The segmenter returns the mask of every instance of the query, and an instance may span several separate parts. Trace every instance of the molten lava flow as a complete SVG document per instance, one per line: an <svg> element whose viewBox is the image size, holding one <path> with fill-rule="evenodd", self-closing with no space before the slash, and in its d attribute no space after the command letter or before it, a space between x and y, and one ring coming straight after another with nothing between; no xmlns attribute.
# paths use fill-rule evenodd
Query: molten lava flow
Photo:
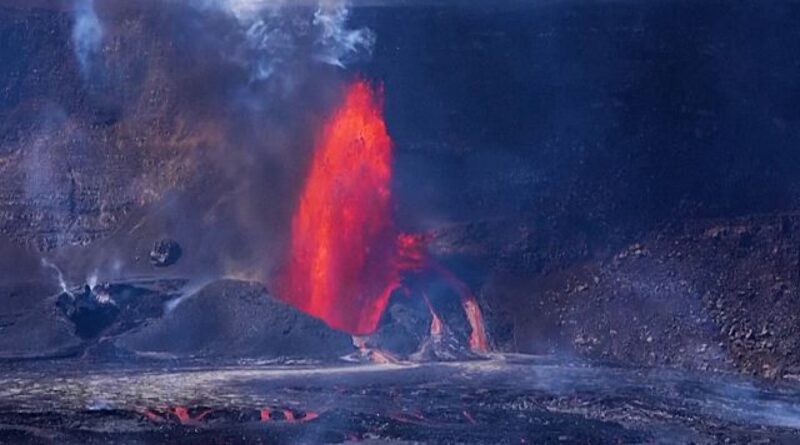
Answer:
<svg viewBox="0 0 800 445"><path fill-rule="evenodd" d="M144 416L148 419L152 421L163 421L164 419L153 411L148 409L144 411Z"/></svg>
<svg viewBox="0 0 800 445"><path fill-rule="evenodd" d="M319 414L315 412L311 411L307 411L302 419L302 421L307 422L319 418Z"/></svg>
<svg viewBox="0 0 800 445"><path fill-rule="evenodd" d="M372 363L381 364L395 364L400 362L400 360L389 352L379 350L370 348L367 344L367 338L354 335L353 340L354 346L358 349L361 355Z"/></svg>
<svg viewBox="0 0 800 445"><path fill-rule="evenodd" d="M429 257L427 250L428 236L417 234L398 234L392 222L390 183L391 179L392 145L382 115L382 101L366 81L357 80L347 89L342 104L325 123L316 146L310 168L291 225L290 254L277 284L280 297L303 311L323 320L330 326L354 334L354 341L363 354L378 362L391 363L397 360L389 354L369 349L365 339L357 337L375 332L393 291L401 286L401 278L405 272L439 271L458 292L472 330L469 341L471 349L476 352L488 352L488 344L479 307L475 299L463 283ZM432 316L431 335L440 336L445 327L428 300Z"/></svg>
<svg viewBox="0 0 800 445"><path fill-rule="evenodd" d="M269 422L282 421L288 423L292 423L309 422L319 417L318 413L311 411L300 412L298 413L289 409L282 409L274 411L270 408L263 408L259 410L259 417L261 422ZM281 415L274 415L279 413Z"/></svg>
<svg viewBox="0 0 800 445"><path fill-rule="evenodd" d="M443 327L442 323L440 319L436 314L432 312L432 318L430 330L430 334L434 337L438 337L442 335Z"/></svg>
<svg viewBox="0 0 800 445"><path fill-rule="evenodd" d="M260 411L260 419L262 422L266 422L271 421L271 410L268 408L262 408Z"/></svg>
<svg viewBox="0 0 800 445"><path fill-rule="evenodd" d="M181 406L177 406L172 409L172 413L179 419L180 423L185 424L197 423L202 421L206 416L213 411L210 409L206 409L193 416L190 413L188 408Z"/></svg>
<svg viewBox="0 0 800 445"><path fill-rule="evenodd" d="M441 320L434 309L428 298L427 294L423 293L423 297L428 307L430 313L432 317L430 329L430 333L431 337L441 337L443 330L443 324Z"/></svg>
<svg viewBox="0 0 800 445"><path fill-rule="evenodd" d="M475 298L472 294L466 294L462 299L462 303L470 325L471 331L469 339L470 349L475 352L485 353L489 352L489 347L485 327L483 321L482 314Z"/></svg>
<svg viewBox="0 0 800 445"><path fill-rule="evenodd" d="M471 331L469 338L470 349L474 352L481 353L488 353L490 349L481 310L475 298L466 284L461 281L450 271L437 263L432 263L433 269L439 272L460 295L461 302L470 325Z"/></svg>
<svg viewBox="0 0 800 445"><path fill-rule="evenodd" d="M151 421L160 422L168 421L167 420L170 414L182 424L197 424L204 420L205 417L214 410L206 409L193 416L188 408L183 406L175 406L164 411L161 411L150 409L144 411L144 416Z"/></svg>
<svg viewBox="0 0 800 445"><path fill-rule="evenodd" d="M181 423L189 423L192 419L187 408L180 406L175 406L172 411Z"/></svg>
<svg viewBox="0 0 800 445"><path fill-rule="evenodd" d="M341 106L326 123L315 151L302 195L292 222L291 255L282 286L282 297L302 310L323 320L332 327L354 334L367 334L375 330L391 293L398 285L399 279L395 264L395 236L391 218L391 199L390 190L392 147L382 116L381 101L364 80L358 80L349 87Z"/></svg>
<svg viewBox="0 0 800 445"><path fill-rule="evenodd" d="M397 266L398 270L403 271L419 271L425 268L427 261L427 254L426 250L428 239L427 235L402 233L397 238L397 255L398 253Z"/></svg>

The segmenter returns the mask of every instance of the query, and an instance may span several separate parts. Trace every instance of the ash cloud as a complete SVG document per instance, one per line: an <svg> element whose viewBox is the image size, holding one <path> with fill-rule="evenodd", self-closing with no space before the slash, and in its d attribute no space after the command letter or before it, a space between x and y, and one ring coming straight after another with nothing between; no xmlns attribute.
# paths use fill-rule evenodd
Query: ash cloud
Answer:
<svg viewBox="0 0 800 445"><path fill-rule="evenodd" d="M82 75L87 78L91 71L91 65L99 52L104 32L103 26L96 12L94 0L76 0L73 11L74 17L74 24L72 32L72 39L75 55L79 63Z"/></svg>

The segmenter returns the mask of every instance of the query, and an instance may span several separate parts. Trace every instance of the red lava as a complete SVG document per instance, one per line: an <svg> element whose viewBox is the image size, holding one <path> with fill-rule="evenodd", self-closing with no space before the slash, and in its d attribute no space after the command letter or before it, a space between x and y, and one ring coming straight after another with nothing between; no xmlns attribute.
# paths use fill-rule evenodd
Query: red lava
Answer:
<svg viewBox="0 0 800 445"><path fill-rule="evenodd" d="M300 200L292 221L290 258L279 285L281 297L303 311L323 320L332 327L355 335L371 333L375 330L391 293L400 284L395 263L395 231L392 223L390 183L391 177L392 143L383 120L381 94L374 92L365 80L356 80L347 90L342 104L326 122L316 147Z"/></svg>
<svg viewBox="0 0 800 445"><path fill-rule="evenodd" d="M281 409L278 411L273 410L269 408L262 408L260 411L260 422L276 422L297 423L308 422L313 420L319 418L319 413L313 411L309 411L297 413L288 409ZM276 412L281 412L280 413L279 418L273 418Z"/></svg>
<svg viewBox="0 0 800 445"><path fill-rule="evenodd" d="M330 326L357 336L370 334L376 330L393 291L401 287L403 273L430 269L442 275L459 293L472 330L469 340L470 350L482 353L489 352L489 347L479 306L467 287L449 271L431 259L426 249L431 237L424 234L397 233L393 219L390 184L392 176L392 143L383 118L382 90L375 91L367 81L358 78L347 89L342 103L326 121L318 138L306 180L291 222L291 234L288 257L277 279L276 287L281 298L303 311L324 321ZM434 317L430 332L441 332L443 325L429 303ZM390 363L393 358L382 353L373 352L375 362Z"/></svg>
<svg viewBox="0 0 800 445"><path fill-rule="evenodd" d="M196 424L202 422L205 417L214 410L208 409L204 410L196 415L192 416L188 408L183 406L176 406L174 407L168 408L161 412L156 410L148 409L143 412L143 415L149 420L156 422L164 422L168 420L170 414L174 416L181 424Z"/></svg>

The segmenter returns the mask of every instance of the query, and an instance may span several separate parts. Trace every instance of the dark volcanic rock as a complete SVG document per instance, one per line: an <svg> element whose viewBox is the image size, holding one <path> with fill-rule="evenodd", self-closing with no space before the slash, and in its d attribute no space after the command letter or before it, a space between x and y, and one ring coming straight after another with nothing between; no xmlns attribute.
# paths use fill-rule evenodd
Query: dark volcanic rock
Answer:
<svg viewBox="0 0 800 445"><path fill-rule="evenodd" d="M81 339L89 341L85 345L90 347L93 342L115 337L139 326L147 320L163 317L166 302L180 296L180 289L186 284L185 280L168 280L146 280L98 284L93 287L88 285L59 294L55 304L63 316L73 324L74 331Z"/></svg>
<svg viewBox="0 0 800 445"><path fill-rule="evenodd" d="M37 284L23 283L11 286L0 286L0 350L0 359L20 359L54 357L70 355L75 353L82 342L75 333L72 325L60 315L53 303L53 298L47 296L48 288Z"/></svg>
<svg viewBox="0 0 800 445"><path fill-rule="evenodd" d="M150 261L154 266L161 267L167 267L177 262L182 253L182 249L179 243L171 239L161 239L163 240L156 241L150 253Z"/></svg>
<svg viewBox="0 0 800 445"><path fill-rule="evenodd" d="M0 236L0 305L0 359L39 358L74 354L81 340L76 336L70 323L62 317L55 305L55 296L58 292L57 281L51 270L42 266L41 259L32 252L9 243Z"/></svg>
<svg viewBox="0 0 800 445"><path fill-rule="evenodd" d="M418 293L394 292L376 331L368 336L364 337L364 346L370 350L377 350L389 353L396 358L407 359L414 361L445 361L476 358L478 356L470 349L469 338L469 327L459 295L450 288L433 285L428 287L426 292Z"/></svg>
<svg viewBox="0 0 800 445"><path fill-rule="evenodd" d="M161 319L147 322L141 329L122 336L117 341L117 346L133 351L144 353L161 353L185 356L263 357L270 356L321 357L336 357L345 355L353 351L352 340L347 334L332 330L323 323L268 295L262 286L252 283L230 280L222 280L210 284L178 305L174 310Z"/></svg>
<svg viewBox="0 0 800 445"><path fill-rule="evenodd" d="M367 346L391 352L401 356L406 356L417 352L421 347L424 340L429 334L432 317L428 308L422 298L403 295L399 293L394 293L391 298L387 309L382 318L377 331L369 336Z"/></svg>
<svg viewBox="0 0 800 445"><path fill-rule="evenodd" d="M154 23L144 24L159 17L144 6L140 12L118 17L110 10L104 15L103 74L85 83L71 45L73 19L69 7L27 8L28 2L4 2L0 7L0 52L3 56L0 72L3 87L0 91L0 231L19 243L47 250L66 245L83 245L110 235L131 210L153 198L185 179L184 155L189 151L177 147L195 144L176 134L176 120L200 122L174 110L179 95L173 92L174 82L160 72L147 73L149 67L175 60L173 44L153 34L162 27ZM146 63L136 54L148 54Z"/></svg>
<svg viewBox="0 0 800 445"><path fill-rule="evenodd" d="M648 365L673 365L702 369L734 369L763 376L796 378L800 373L800 364L796 352L800 346L799 314L800 308L799 237L792 229L800 224L800 215L786 214L687 222L680 227L654 232L620 251L547 273L498 273L482 291L488 302L492 326L502 326L492 332L503 349L536 353L566 351L592 358Z"/></svg>
<svg viewBox="0 0 800 445"><path fill-rule="evenodd" d="M63 293L58 297L57 306L63 311L64 315L74 323L76 335L84 339L96 337L105 329L115 322L120 312L113 300L102 298L95 294L87 284L81 292L73 294Z"/></svg>

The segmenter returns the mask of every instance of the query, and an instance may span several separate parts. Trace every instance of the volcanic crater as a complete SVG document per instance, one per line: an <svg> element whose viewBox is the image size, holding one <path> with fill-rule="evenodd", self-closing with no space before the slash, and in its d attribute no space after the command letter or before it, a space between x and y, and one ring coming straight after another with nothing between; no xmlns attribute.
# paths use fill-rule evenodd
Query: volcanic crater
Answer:
<svg viewBox="0 0 800 445"><path fill-rule="evenodd" d="M0 0L0 444L564 444L791 444L800 443L800 168L796 78L800 79L800 9L790 2L582 2L389 2L331 1Z"/></svg>

